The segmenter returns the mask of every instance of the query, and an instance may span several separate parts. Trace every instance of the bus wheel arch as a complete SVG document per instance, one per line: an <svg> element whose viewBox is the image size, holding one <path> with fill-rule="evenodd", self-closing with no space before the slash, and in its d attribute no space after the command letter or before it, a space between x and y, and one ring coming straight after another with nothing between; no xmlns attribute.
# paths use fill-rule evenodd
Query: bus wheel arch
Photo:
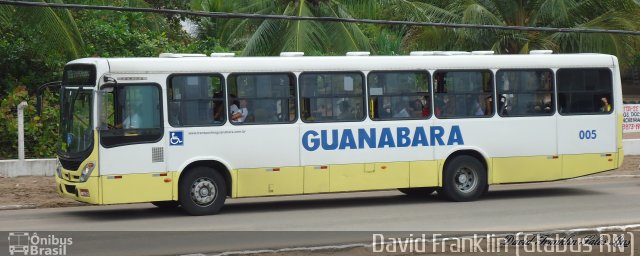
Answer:
<svg viewBox="0 0 640 256"><path fill-rule="evenodd" d="M438 190L438 194L452 201L473 201L486 194L488 190L488 164L486 158L479 152L475 150L460 150L454 152L447 157L442 168L441 177L442 186Z"/></svg>
<svg viewBox="0 0 640 256"><path fill-rule="evenodd" d="M178 180L178 201L184 211L192 215L206 215L218 213L223 206L225 201L230 192L230 177L228 182L224 175L226 168L214 163L203 164L202 163L187 166L181 173Z"/></svg>
<svg viewBox="0 0 640 256"><path fill-rule="evenodd" d="M194 169L198 167L205 167L210 168L214 171L219 173L223 177L227 187L227 196L231 198L232 192L232 180L229 168L222 163L218 161L212 160L198 160L200 161L195 161L187 165L180 173L178 180L178 183L182 179L185 174Z"/></svg>

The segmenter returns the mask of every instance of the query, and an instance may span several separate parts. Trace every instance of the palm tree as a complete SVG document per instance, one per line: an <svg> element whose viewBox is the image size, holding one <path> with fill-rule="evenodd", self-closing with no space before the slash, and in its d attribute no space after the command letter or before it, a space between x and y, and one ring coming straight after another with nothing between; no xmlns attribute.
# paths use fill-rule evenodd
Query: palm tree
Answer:
<svg viewBox="0 0 640 256"><path fill-rule="evenodd" d="M637 31L640 27L640 2L633 0L609 0L605 1L593 0L533 0L513 1L491 0L461 0L448 2L432 0L423 1L396 1L389 10L390 14L404 13L409 14L411 19L426 21L453 23L501 25L512 26L613 29ZM640 39L639 37L599 33L550 33L546 32L475 29L414 28L408 29L404 37L404 46L408 49L465 50L491 49L499 53L526 53L530 50L539 49L550 49L560 52L597 52L613 54L619 57L624 66L629 64L638 51L634 46Z"/></svg>
<svg viewBox="0 0 640 256"><path fill-rule="evenodd" d="M214 32L221 41L232 49L242 49L243 55L276 55L281 52L288 51L298 51L313 55L337 53L341 54L348 51L364 51L371 50L369 39L356 24L331 22L275 20L235 19L215 22ZM235 1L213 0L199 0L191 7L197 10L266 14L275 14L295 16L352 18L352 8L367 6L375 8L375 1L308 0L241 0ZM210 34L212 29L208 29Z"/></svg>
<svg viewBox="0 0 640 256"><path fill-rule="evenodd" d="M79 58L83 53L83 41L71 12L65 9L56 9L41 7L16 7L8 5L0 5L0 26L6 27L13 26L19 26L38 30L40 35L49 43L52 49L57 49L64 53L71 58Z"/></svg>

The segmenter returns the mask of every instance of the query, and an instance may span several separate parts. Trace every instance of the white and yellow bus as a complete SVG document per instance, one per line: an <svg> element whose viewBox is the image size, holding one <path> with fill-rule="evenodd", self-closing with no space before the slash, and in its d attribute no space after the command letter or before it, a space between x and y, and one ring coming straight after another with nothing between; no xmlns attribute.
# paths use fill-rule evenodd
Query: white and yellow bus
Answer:
<svg viewBox="0 0 640 256"><path fill-rule="evenodd" d="M305 57L298 53L284 53L279 57L235 57L228 55L163 54L158 58L89 58L72 61L66 65L62 83L59 164L56 180L59 193L66 197L93 204L111 204L151 202L160 207L181 207L189 214L198 215L218 213L227 197L233 198L395 189L410 195L428 195L435 191L453 201L475 200L487 192L489 185L560 180L615 169L622 164L622 100L618 62L615 56L600 54L552 54L543 51L519 55L494 55L490 52L414 52L408 56L370 56L360 53L329 57Z"/></svg>

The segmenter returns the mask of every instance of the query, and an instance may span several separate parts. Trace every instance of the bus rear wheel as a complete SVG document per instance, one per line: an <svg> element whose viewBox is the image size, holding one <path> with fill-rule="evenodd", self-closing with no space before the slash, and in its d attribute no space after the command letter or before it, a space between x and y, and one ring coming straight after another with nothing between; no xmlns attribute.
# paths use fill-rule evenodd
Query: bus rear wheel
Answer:
<svg viewBox="0 0 640 256"><path fill-rule="evenodd" d="M418 188L398 188L399 191L411 197L425 197L431 195L435 190L435 188L425 187L420 187Z"/></svg>
<svg viewBox="0 0 640 256"><path fill-rule="evenodd" d="M191 215L208 215L218 213L224 204L227 193L227 187L222 176L214 169L206 167L197 167L190 170L179 180L179 203L186 212Z"/></svg>
<svg viewBox="0 0 640 256"><path fill-rule="evenodd" d="M456 201L460 202L465 201L472 201L477 199L484 194L488 186L486 170L482 163L477 159L471 156L465 155L454 157L447 166L444 172L443 179L443 187L438 190L438 194L442 195L446 198L452 201Z"/></svg>

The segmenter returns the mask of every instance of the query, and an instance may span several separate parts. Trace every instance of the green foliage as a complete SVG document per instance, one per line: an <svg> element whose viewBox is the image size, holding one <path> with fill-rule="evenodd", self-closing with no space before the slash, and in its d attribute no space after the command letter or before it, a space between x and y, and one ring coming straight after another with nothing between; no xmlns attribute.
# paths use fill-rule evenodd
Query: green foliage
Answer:
<svg viewBox="0 0 640 256"><path fill-rule="evenodd" d="M254 19L208 20L204 19L200 23L209 36L217 38L233 50L242 50L243 55L252 56L272 56L287 51L300 51L310 55L318 54L325 55L332 53L343 54L348 51L371 51L370 39L364 34L358 25L351 23L309 21L259 20ZM308 0L262 0L258 1L248 0L229 1L217 0L194 0L191 7L197 10L286 15L291 16L352 18L353 10L350 6L374 6L377 1L364 1Z"/></svg>
<svg viewBox="0 0 640 256"><path fill-rule="evenodd" d="M43 96L43 110L42 115L38 116L36 110L36 101L35 97L31 96L25 86L16 86L0 103L0 120L0 142L3 146L0 149L0 159L17 158L18 151L17 134L18 125L17 116L17 105L24 100L28 103L28 107L24 109L25 141L25 153L28 158L49 158L55 156L59 122L58 99L55 93L46 92Z"/></svg>
<svg viewBox="0 0 640 256"><path fill-rule="evenodd" d="M522 1L476 0L446 1L426 0L424 1L397 1L388 8L391 15L407 15L407 19L436 22L538 27L577 28L624 30L636 31L640 29L640 3L635 0L611 0L607 1L589 0L536 0ZM452 29L425 27L409 29L405 36L405 47L414 49L429 50L493 50L498 53L509 54L526 53L531 50L540 49L550 49L562 53L575 53L592 52L612 54L618 57L622 67L628 67L633 61L634 56L638 54L637 46L640 42L640 37L599 33L549 33L529 31L499 31L487 29Z"/></svg>
<svg viewBox="0 0 640 256"><path fill-rule="evenodd" d="M139 13L120 15L114 15L110 12L97 11L86 12L82 11L78 16L78 20L82 21L78 27L86 42L85 47L88 56L103 57L133 57L131 56L146 57L156 56L161 52L171 48L170 44L165 32L158 30L151 30L147 27L139 25L144 23L145 15Z"/></svg>
<svg viewBox="0 0 640 256"><path fill-rule="evenodd" d="M17 125L16 106L23 100L28 101L29 106L25 111L25 126L26 154L28 158L41 157L54 157L56 151L57 133L59 125L58 98L50 93L45 94L45 98L42 116L38 117L35 113L35 91L38 85L61 79L64 64L79 57L154 57L163 52L180 52L201 53L222 52L229 51L220 45L217 39L205 36L196 40L181 29L180 23L181 17L141 13L123 13L107 11L60 11L47 8L9 8L0 4L0 96L2 100L0 106L0 141L4 146L0 148L0 159L17 158ZM166 8L184 8L189 4L184 1L159 1L125 0L111 1L89 0L76 0L69 3ZM66 35L75 35L65 44Z"/></svg>
<svg viewBox="0 0 640 256"><path fill-rule="evenodd" d="M4 97L9 92L19 85L28 85L29 91L33 92L38 85L47 82L60 79L62 67L66 61L65 54L50 47L46 39L40 36L37 30L15 24L0 27L0 97Z"/></svg>

